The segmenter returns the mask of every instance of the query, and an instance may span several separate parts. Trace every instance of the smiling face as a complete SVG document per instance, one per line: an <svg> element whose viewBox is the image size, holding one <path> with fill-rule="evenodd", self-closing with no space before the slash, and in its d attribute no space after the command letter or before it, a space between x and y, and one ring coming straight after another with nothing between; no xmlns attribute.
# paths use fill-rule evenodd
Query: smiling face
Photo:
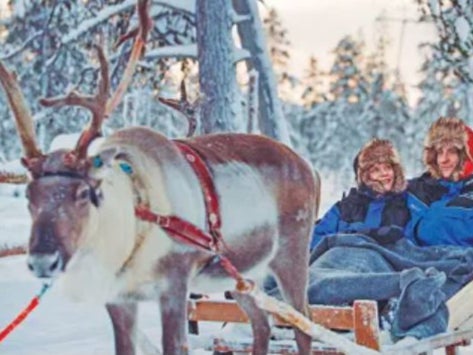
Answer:
<svg viewBox="0 0 473 355"><path fill-rule="evenodd" d="M387 192L392 191L394 185L394 181L395 177L393 166L389 163L376 163L371 167L369 168L368 175L368 180L367 185L372 185L373 181L379 188L380 192L384 193Z"/></svg>
<svg viewBox="0 0 473 355"><path fill-rule="evenodd" d="M445 143L447 144L442 144L436 147L436 161L439 172L442 178L447 179L451 179L453 175L456 171L460 163L460 153L457 147L450 143Z"/></svg>

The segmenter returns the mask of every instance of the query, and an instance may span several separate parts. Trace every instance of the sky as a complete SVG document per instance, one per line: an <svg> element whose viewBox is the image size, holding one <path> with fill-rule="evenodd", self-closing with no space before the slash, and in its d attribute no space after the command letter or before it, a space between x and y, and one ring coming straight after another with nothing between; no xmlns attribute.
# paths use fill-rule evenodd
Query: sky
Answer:
<svg viewBox="0 0 473 355"><path fill-rule="evenodd" d="M431 24L417 24L407 22L404 27L404 36L401 35L403 25L398 19L405 19L418 20L419 14L415 0L267 0L263 0L267 7L273 7L278 11L287 30L291 44L292 69L294 74L301 74L308 61L309 56L314 55L319 61L323 69L328 70L333 59L331 52L335 47L338 41L346 35L352 35L357 36L361 31L368 47L371 48L382 25L392 42L386 58L391 68L395 69L399 61L401 77L407 85L410 102L414 103L418 95L414 86L420 79L419 71L423 57L417 47L422 42L435 39L435 30ZM391 20L383 24L375 20L382 14Z"/></svg>

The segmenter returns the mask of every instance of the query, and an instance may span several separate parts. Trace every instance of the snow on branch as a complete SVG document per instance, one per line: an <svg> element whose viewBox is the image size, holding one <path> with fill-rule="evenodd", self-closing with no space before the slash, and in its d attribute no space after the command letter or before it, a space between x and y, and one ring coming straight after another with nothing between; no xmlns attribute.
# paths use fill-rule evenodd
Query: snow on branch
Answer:
<svg viewBox="0 0 473 355"><path fill-rule="evenodd" d="M35 33L22 43L22 45L17 48L6 53L0 56L0 60L4 60L9 59L13 57L24 50L31 42L40 36L44 33L44 29Z"/></svg>
<svg viewBox="0 0 473 355"><path fill-rule="evenodd" d="M252 19L251 15L242 15L238 14L235 12L233 12L232 17L232 22L235 24L241 23L247 21L251 21Z"/></svg>
<svg viewBox="0 0 473 355"><path fill-rule="evenodd" d="M152 3L168 7L191 14L195 14L195 0L153 0Z"/></svg>
<svg viewBox="0 0 473 355"><path fill-rule="evenodd" d="M234 63L236 63L243 60L249 59L251 58L251 54L250 51L242 48L236 48L234 51Z"/></svg>
<svg viewBox="0 0 473 355"><path fill-rule="evenodd" d="M63 37L62 42L63 44L67 44L76 40L82 35L102 23L107 21L112 16L132 8L136 4L136 0L125 0L124 2L119 4L105 7L104 9L97 13L95 17L85 21L76 29L70 32ZM164 6L187 13L193 14L195 10L195 0L155 0L151 3ZM157 13L154 13L151 9L150 17L154 17Z"/></svg>
<svg viewBox="0 0 473 355"><path fill-rule="evenodd" d="M183 45L165 46L150 50L146 52L144 57L147 59L152 59L167 58L171 57L176 58L197 58L197 44L191 44L189 45Z"/></svg>
<svg viewBox="0 0 473 355"><path fill-rule="evenodd" d="M197 58L197 44L189 44L187 45L181 45L165 46L150 50L146 52L144 58L147 59L175 58ZM234 63L251 58L251 54L248 50L239 48L235 48L234 53Z"/></svg>
<svg viewBox="0 0 473 355"><path fill-rule="evenodd" d="M127 0L122 3L115 5L105 7L104 9L97 13L95 17L88 20L82 22L82 23L79 27L65 35L62 39L62 44L67 44L78 39L81 35L102 23L106 21L112 16L121 12L127 10L131 8L136 4L136 0Z"/></svg>

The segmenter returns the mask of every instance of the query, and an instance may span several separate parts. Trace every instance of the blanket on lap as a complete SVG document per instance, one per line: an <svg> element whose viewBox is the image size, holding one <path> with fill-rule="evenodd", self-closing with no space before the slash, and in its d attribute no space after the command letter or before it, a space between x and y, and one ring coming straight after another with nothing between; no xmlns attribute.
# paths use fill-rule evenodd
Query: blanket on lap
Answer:
<svg viewBox="0 0 473 355"><path fill-rule="evenodd" d="M308 295L310 304L344 305L358 299L378 300L382 304L388 303L393 306L390 310L390 332L394 341L407 336L422 338L443 332L447 329L448 319L448 311L445 302L467 283L473 279L473 248L450 246L418 247L404 237L383 245L368 236L360 234L340 234L323 238L312 252L309 273L310 277ZM271 288L271 283L267 283L265 288L270 295L279 296L278 288Z"/></svg>

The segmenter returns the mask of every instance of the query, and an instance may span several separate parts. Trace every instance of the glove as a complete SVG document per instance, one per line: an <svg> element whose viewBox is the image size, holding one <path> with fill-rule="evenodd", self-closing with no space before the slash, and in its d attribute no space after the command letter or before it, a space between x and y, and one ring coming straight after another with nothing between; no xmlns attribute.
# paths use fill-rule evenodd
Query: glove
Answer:
<svg viewBox="0 0 473 355"><path fill-rule="evenodd" d="M383 227L372 229L370 229L367 235L374 239L380 244L384 245L385 244L389 244L394 243L400 239L404 237L403 229L398 226L383 226Z"/></svg>

